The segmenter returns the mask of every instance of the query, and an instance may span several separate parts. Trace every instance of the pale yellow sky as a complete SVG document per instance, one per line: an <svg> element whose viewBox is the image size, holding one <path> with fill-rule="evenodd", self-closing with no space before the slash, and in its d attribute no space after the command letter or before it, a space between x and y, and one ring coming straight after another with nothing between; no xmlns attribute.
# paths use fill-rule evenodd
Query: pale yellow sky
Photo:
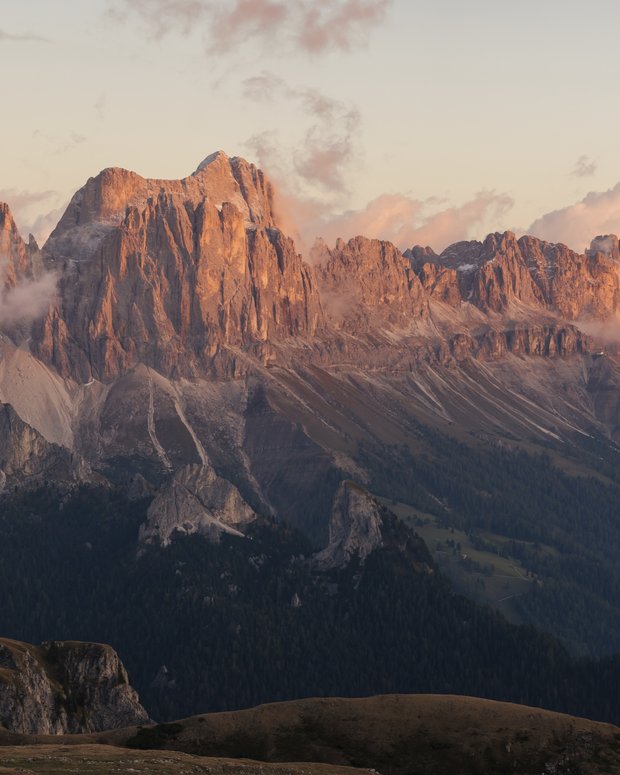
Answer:
<svg viewBox="0 0 620 775"><path fill-rule="evenodd" d="M620 6L607 0L595 0L589 4L543 0L511 3L474 0L468 4L447 0L205 0L107 0L53 4L45 0L0 1L0 64L3 74L3 94L0 195L14 208L20 227L44 234L59 216L58 210L87 178L107 166L124 166L151 177L183 177L216 148L261 163L294 201L303 201L301 230L333 236L339 229L368 228L373 236L396 239L402 248L420 236L440 249L452 238L479 237L490 230L536 226L540 236L581 249L594 233L620 229L620 143L616 133L618 65L616 42ZM376 212L387 194L400 196L377 219Z"/></svg>

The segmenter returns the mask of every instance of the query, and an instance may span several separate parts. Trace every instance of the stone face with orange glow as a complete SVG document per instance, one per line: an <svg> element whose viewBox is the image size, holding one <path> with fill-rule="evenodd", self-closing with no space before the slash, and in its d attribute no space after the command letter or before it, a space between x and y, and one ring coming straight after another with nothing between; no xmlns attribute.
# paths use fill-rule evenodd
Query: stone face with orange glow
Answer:
<svg viewBox="0 0 620 775"><path fill-rule="evenodd" d="M277 227L271 183L251 164L220 152L206 158L193 175L180 181L149 180L121 169L106 169L77 192L44 249L45 265L60 274L58 299L34 333L32 350L66 377L111 382L142 363L171 378L208 376L237 377L247 372L247 355L261 363L288 362L288 344L319 353L321 362L344 350L361 364L370 365L362 340L341 339L346 334L367 340L387 332L393 346L405 338L455 357L499 357L505 352L569 353L586 347L577 334L562 334L556 320L609 319L620 306L620 283L617 237L601 237L585 255L529 237L518 239L510 232L489 235L484 242L457 242L438 256L428 248L414 248L403 255L390 243L358 237L330 248L319 241L312 251L313 268L303 262L291 240ZM482 314L474 326L436 324L438 303L460 314L470 306ZM13 249L21 272L28 269L25 247ZM395 359L395 353L378 352L373 344L375 366Z"/></svg>
<svg viewBox="0 0 620 775"><path fill-rule="evenodd" d="M312 336L322 324L322 314L313 277L295 250L293 242L274 227L270 186L258 170L244 161L217 154L205 161L191 177L181 181L148 181L123 170L107 170L91 181L77 194L50 239L45 254L48 267L62 268L59 299L37 331L34 351L66 376L111 381L141 362L174 377L234 372L235 365L225 349L255 345L258 354L268 351L268 342L292 336Z"/></svg>

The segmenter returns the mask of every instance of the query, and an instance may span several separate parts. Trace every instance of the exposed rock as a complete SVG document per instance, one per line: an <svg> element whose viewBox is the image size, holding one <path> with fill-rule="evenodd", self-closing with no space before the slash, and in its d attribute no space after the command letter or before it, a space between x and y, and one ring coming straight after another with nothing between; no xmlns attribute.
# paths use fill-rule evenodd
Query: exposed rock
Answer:
<svg viewBox="0 0 620 775"><path fill-rule="evenodd" d="M317 566L324 570L346 566L355 556L362 561L374 550L383 544L382 529L382 520L379 507L376 501L368 492L351 481L343 481L336 494L329 523L329 542L326 548L313 557Z"/></svg>
<svg viewBox="0 0 620 775"><path fill-rule="evenodd" d="M255 355L268 360L272 343L288 337L313 335L322 324L322 313L312 273L297 254L292 241L274 227L270 187L260 172L242 160L230 160L219 154L183 181L148 181L122 170L106 170L77 193L45 249L48 265L56 265L66 258L59 288L59 300L35 332L33 349L65 376L112 381L141 362L166 375L180 377L216 372L229 377L236 358L226 354L227 348L254 346Z"/></svg>
<svg viewBox="0 0 620 775"><path fill-rule="evenodd" d="M44 441L62 444L115 484L129 483L137 498L160 490L152 511L163 523L163 539L153 517L143 531L143 539L168 541L174 529L220 531L217 503L206 500L196 480L218 473L242 501L240 508L288 519L322 545L327 541L326 516L343 475L363 482L370 471L361 451L365 443L409 443L420 423L445 423L477 433L566 438L575 429L617 433L610 411L597 411L591 392L603 389L603 382L585 379L581 356L593 345L575 326L584 318L607 320L619 309L617 239L611 235L596 238L586 255L510 232L452 245L439 256L426 246L401 253L390 243L358 237L331 247L319 242L311 255L317 272L305 264L276 225L269 182L254 166L220 153L207 158L194 174L180 181L148 180L125 170L107 169L79 190L43 251L43 260L61 272L59 299L33 333L32 352L0 342L0 401L11 404L30 429L3 428L9 482L35 467L35 458L47 455ZM34 271L35 242L25 248L6 213L3 240L13 246L15 273ZM614 370L604 382L606 396L620 380ZM225 516L221 524L237 530L235 519Z"/></svg>
<svg viewBox="0 0 620 775"><path fill-rule="evenodd" d="M144 543L158 542L164 546L170 545L174 533L194 534L199 533L217 541L222 533L242 535L240 528L253 520L256 516L253 511L243 499L236 487L226 480L218 476L210 465L183 466L160 491L150 506L147 513L147 522L140 529L140 541Z"/></svg>
<svg viewBox="0 0 620 775"><path fill-rule="evenodd" d="M500 330L490 328L477 335L466 333L458 333L450 338L450 350L457 362L473 357L483 359L500 359L508 353L518 355L527 355L552 357L573 355L587 352L591 347L591 339L574 326L566 324L531 325L519 324L513 324Z"/></svg>
<svg viewBox="0 0 620 775"><path fill-rule="evenodd" d="M453 269L442 267L434 263L423 263L418 270L418 275L425 290L431 298L454 307L458 306L462 300L458 280L457 272Z"/></svg>
<svg viewBox="0 0 620 775"><path fill-rule="evenodd" d="M428 298L409 261L389 242L357 237L346 242L339 240L331 251L323 244L320 254L315 248L315 260L320 259L317 274L322 302L333 320L348 331L359 333L367 331L371 327L408 325L428 316Z"/></svg>
<svg viewBox="0 0 620 775"><path fill-rule="evenodd" d="M134 689L130 686L127 673L115 651L109 646L87 643L51 641L37 647L15 641L0 639L0 724L10 731L27 734L57 734L91 732L149 722L148 715L141 705Z"/></svg>
<svg viewBox="0 0 620 775"><path fill-rule="evenodd" d="M2 474L0 491L7 484L36 480L45 477L53 477L56 481L73 479L72 457L68 450L49 442L39 433L21 419L10 405L0 403L0 470Z"/></svg>
<svg viewBox="0 0 620 775"><path fill-rule="evenodd" d="M27 278L32 279L33 275L31 255L28 247L20 236L8 205L0 202L0 289L9 289L14 287L20 279Z"/></svg>
<svg viewBox="0 0 620 775"><path fill-rule="evenodd" d="M427 291L436 297L454 304L456 297L454 288L447 289L454 277L443 276L439 294L434 288L441 270L432 267L455 270L458 289L462 300L471 302L486 312L504 313L516 303L558 314L569 320L578 320L583 318L608 319L614 316L620 307L620 262L618 256L618 241L614 234L596 238L585 255L578 254L561 244L551 244L527 235L519 239L511 232L490 234L484 241L459 242L446 248L440 256L429 263L421 263L419 247L407 252Z"/></svg>

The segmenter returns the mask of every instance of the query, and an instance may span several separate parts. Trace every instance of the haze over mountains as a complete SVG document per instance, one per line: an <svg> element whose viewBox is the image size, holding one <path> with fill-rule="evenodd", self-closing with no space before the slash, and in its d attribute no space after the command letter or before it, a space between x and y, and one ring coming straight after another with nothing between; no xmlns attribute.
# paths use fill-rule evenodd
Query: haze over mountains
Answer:
<svg viewBox="0 0 620 775"><path fill-rule="evenodd" d="M200 695L213 707L314 693L413 690L426 674L425 690L474 691L531 702L548 676L540 703L611 718L618 709L606 695L597 706L592 687L606 684L596 665L579 674L572 655L607 656L620 652L620 580L615 561L620 542L617 520L620 369L604 339L616 324L620 303L620 261L617 236L595 235L587 253L508 232L450 246L439 255L421 245L402 253L389 243L359 237L330 246L318 240L306 262L278 225L277 197L265 175L248 162L217 152L181 181L150 180L117 168L106 169L79 189L44 247L20 237L6 205L0 211L0 245L4 262L0 350L0 462L8 575L11 553L28 544L34 568L16 582L14 597L50 596L30 622L13 600L4 613L7 635L36 641L58 636L113 640L161 716L197 712ZM288 620L305 622L295 636L294 664L311 666L303 677L276 670L218 689L219 675L190 677L233 647L242 663L284 646ZM393 651L377 655L380 642L365 615L382 611L383 582L393 593L401 582L416 601L400 613L404 627L436 670L411 667L394 630ZM517 628L454 597L440 575L444 567L474 600L495 605L515 623L533 624L558 639L527 679L527 661L514 660L513 645L523 638L522 654L542 654L541 635ZM211 621L175 650L173 633L153 630L148 655L138 652L149 606L159 606L153 618L179 615L177 628ZM309 657L307 633L346 619L333 661L321 674L321 651ZM449 676L448 655L462 642L491 674ZM508 561L525 586L515 595L491 584L500 574L497 558ZM355 660L342 670L347 644L365 642L356 658L378 665L366 677ZM55 580L46 589L43 566L50 561ZM500 635L506 645L499 655L486 653ZM46 632L60 623L81 632ZM431 629L415 631L422 611ZM408 528L391 515L390 508L409 519ZM360 613L350 621L340 605ZM365 608L358 589L372 596ZM255 589L248 573L263 579Z"/></svg>

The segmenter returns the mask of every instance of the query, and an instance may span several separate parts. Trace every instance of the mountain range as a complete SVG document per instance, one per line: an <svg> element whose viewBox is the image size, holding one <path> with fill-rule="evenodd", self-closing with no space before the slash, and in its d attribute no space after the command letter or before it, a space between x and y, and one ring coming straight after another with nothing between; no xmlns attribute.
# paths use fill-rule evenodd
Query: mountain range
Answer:
<svg viewBox="0 0 620 775"><path fill-rule="evenodd" d="M437 255L430 247L414 246L403 252L390 243L358 237L328 245L318 240L304 260L280 226L277 195L265 174L242 159L215 152L184 180L152 180L118 168L106 169L79 189L43 248L24 242L6 205L0 207L0 252L4 278L0 297L0 507L5 549L0 549L10 595L36 601L43 594L47 609L26 617L18 603L8 603L0 627L9 636L33 641L77 637L113 641L136 676L142 693L162 717L204 710L197 694L183 705L195 666L182 678L183 660L222 658L225 643L246 659L262 625L284 649L283 634L277 629L296 617L317 628L322 604L335 627L347 605L372 577L378 585L370 610L380 610L380 585L389 558L392 589L426 589L421 601L404 613L407 633L415 629L414 610L435 624L425 637L432 650L443 604L453 632L466 639L463 621L476 620L487 637L525 643L524 653L539 653L545 638L556 638L540 668L551 681L557 668L568 687L542 695L540 702L551 707L620 720L607 698L596 704L593 689L620 651L620 367L613 347L620 308L620 257L617 236L597 235L583 254L527 236L492 233L485 240L456 243ZM339 673L347 645L371 626L357 607L359 622L348 621L337 658L321 680L318 660L309 679L278 685L276 675L217 699L218 678L209 673L208 707L328 692L415 689L421 670L347 682ZM213 623L174 661L174 628L158 634L140 666L138 621L175 607L178 627L199 614ZM503 684L497 673L487 684L487 695L536 702L533 683L518 694L519 671ZM485 692L485 680L440 677L423 688ZM570 659L585 656L610 663L593 663L582 686ZM15 561L21 546L38 559L28 572ZM252 591L248 573L256 573L265 589ZM300 637L295 664L304 664L306 646ZM203 569L208 556L221 579ZM50 632L61 623L81 632ZM270 589L279 603L268 612Z"/></svg>

